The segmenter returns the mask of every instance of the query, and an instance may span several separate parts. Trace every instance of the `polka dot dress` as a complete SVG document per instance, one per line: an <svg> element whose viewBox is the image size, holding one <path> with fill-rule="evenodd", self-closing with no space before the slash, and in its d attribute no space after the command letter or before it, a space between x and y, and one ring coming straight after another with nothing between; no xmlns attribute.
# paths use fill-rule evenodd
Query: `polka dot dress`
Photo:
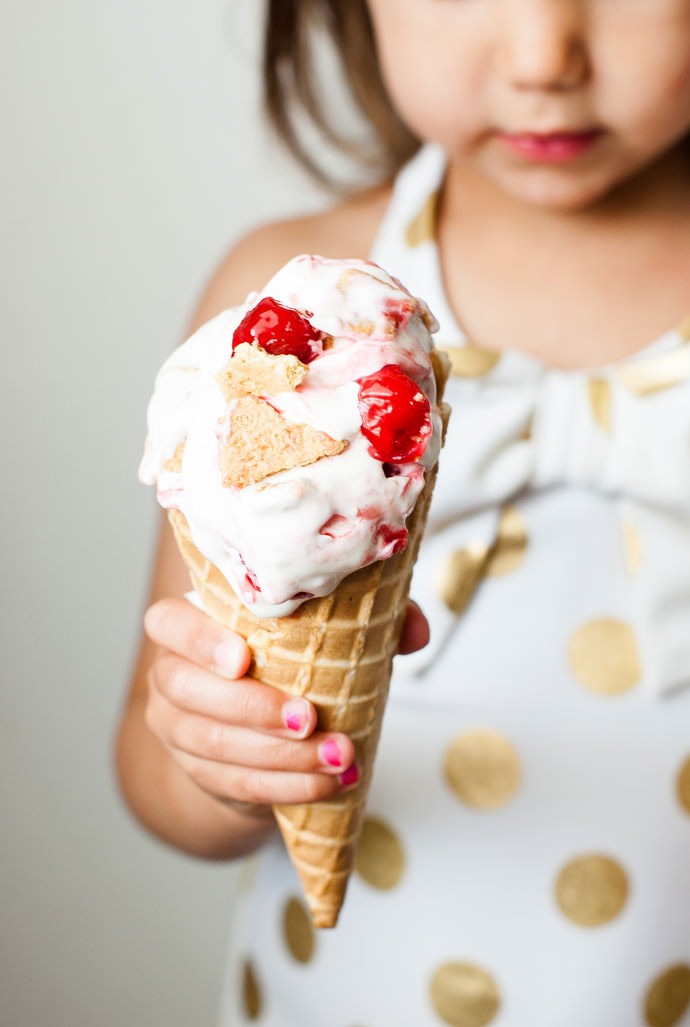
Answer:
<svg viewBox="0 0 690 1027"><path fill-rule="evenodd" d="M454 321L442 291L433 233L436 199L444 170L443 154L426 146L401 174L371 257L425 298L441 324L436 343L447 350L454 370L447 394L454 410L427 533L411 590L431 620L433 641L420 653L398 658L355 870L337 929L314 932L293 869L278 842L247 863L240 881L221 1022L226 1027L486 1027L690 1027L690 321L658 339L631 360L592 373L555 371L516 351L489 352L473 347Z"/></svg>

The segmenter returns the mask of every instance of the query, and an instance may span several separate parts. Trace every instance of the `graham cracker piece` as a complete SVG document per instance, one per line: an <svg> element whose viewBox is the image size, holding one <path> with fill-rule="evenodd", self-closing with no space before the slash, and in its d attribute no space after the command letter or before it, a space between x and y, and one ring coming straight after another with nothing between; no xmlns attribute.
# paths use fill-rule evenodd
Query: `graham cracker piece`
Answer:
<svg viewBox="0 0 690 1027"><path fill-rule="evenodd" d="M387 285L380 278L368 271L361 268L349 267L340 275L336 283L336 287L341 294L345 295L347 290L350 286L351 280L359 276L375 280L378 285Z"/></svg>
<svg viewBox="0 0 690 1027"><path fill-rule="evenodd" d="M182 462L185 445L185 440L177 446L173 456L164 462L164 469L176 473L180 473L182 468Z"/></svg>
<svg viewBox="0 0 690 1027"><path fill-rule="evenodd" d="M227 402L250 395L275 395L282 392L293 391L302 382L308 371L308 367L293 355L271 354L257 346L242 342L235 350L232 356L216 376L216 380Z"/></svg>
<svg viewBox="0 0 690 1027"><path fill-rule="evenodd" d="M220 467L224 486L244 487L261 481L270 475L299 466L304 466L344 451L347 441L338 441L306 424L297 424L287 420L268 403L252 395L240 398L230 418L230 435L220 448Z"/></svg>
<svg viewBox="0 0 690 1027"><path fill-rule="evenodd" d="M352 332L357 335L364 336L371 336L374 332L376 328L375 323L369 320L364 321L354 322L347 322L346 327Z"/></svg>

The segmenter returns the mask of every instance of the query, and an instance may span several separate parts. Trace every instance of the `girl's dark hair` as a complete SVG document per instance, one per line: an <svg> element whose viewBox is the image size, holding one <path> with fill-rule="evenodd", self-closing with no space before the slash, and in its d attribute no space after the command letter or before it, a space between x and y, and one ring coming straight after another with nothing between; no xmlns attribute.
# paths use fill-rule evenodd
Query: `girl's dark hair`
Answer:
<svg viewBox="0 0 690 1027"><path fill-rule="evenodd" d="M419 142L400 120L392 107L380 74L373 30L365 0L268 0L263 61L264 100L270 121L281 139L303 167L322 183L343 188L312 157L297 127L300 115L305 114L326 140L380 180L388 179L418 148ZM317 77L315 51L325 37L330 39L340 58L345 82L356 105L373 131L373 140L366 144L348 137L325 111Z"/></svg>

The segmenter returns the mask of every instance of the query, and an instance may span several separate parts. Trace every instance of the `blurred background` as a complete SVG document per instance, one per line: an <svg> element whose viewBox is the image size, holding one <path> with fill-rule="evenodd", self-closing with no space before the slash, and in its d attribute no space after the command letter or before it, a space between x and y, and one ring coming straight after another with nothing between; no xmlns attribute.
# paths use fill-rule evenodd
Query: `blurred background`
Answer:
<svg viewBox="0 0 690 1027"><path fill-rule="evenodd" d="M140 628L156 526L153 492L135 478L145 430L145 408L157 367L181 337L207 276L235 239L258 222L323 206L327 199L279 151L262 124L259 108L259 39L264 5L256 0L204 0L195 4L157 0L36 0L2 6L1 25L3 153L0 191L4 341L1 380L2 526L2 697L0 727L1 846L0 1023L4 1027L203 1027L214 1024L234 882L232 867L200 864L165 849L138 829L120 804L111 769L112 740Z"/></svg>

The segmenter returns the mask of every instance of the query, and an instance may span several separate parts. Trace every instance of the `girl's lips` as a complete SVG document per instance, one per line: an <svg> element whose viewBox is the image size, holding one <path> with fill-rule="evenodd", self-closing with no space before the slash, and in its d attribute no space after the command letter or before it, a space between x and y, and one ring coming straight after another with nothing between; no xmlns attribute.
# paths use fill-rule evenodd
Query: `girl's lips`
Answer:
<svg viewBox="0 0 690 1027"><path fill-rule="evenodd" d="M550 164L565 163L581 155L591 148L602 134L601 130L589 130L591 131L541 134L531 133L509 133L499 132L498 137L502 143L515 153L529 161Z"/></svg>

